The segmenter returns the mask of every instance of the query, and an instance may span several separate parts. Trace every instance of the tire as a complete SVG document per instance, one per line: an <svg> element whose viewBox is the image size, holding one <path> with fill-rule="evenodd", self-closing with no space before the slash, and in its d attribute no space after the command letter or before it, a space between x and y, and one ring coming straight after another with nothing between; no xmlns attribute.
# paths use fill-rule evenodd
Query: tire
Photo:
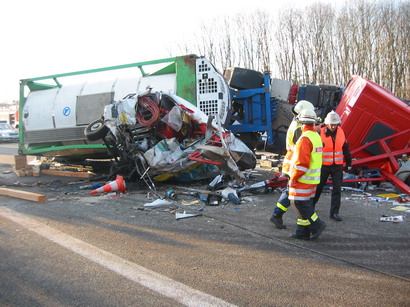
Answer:
<svg viewBox="0 0 410 307"><path fill-rule="evenodd" d="M226 70L225 75L224 75L230 87L238 89L238 90L243 89L248 89L259 88L263 87L264 79L264 75L260 72L254 70L241 68L237 67L231 67Z"/></svg>
<svg viewBox="0 0 410 307"><path fill-rule="evenodd" d="M272 129L275 130L283 130L286 132L293 119L294 116L292 112L292 108L293 108L295 104L293 104L282 102L277 102L276 105L276 117L274 121L272 123Z"/></svg>
<svg viewBox="0 0 410 307"><path fill-rule="evenodd" d="M104 123L102 119L97 119L89 124L85 129L84 134L89 141L96 141L103 138L108 134L109 130L109 129Z"/></svg>
<svg viewBox="0 0 410 307"><path fill-rule="evenodd" d="M260 134L256 132L244 132L246 133L241 133L236 137L240 140L251 150L254 152L259 142L260 136Z"/></svg>

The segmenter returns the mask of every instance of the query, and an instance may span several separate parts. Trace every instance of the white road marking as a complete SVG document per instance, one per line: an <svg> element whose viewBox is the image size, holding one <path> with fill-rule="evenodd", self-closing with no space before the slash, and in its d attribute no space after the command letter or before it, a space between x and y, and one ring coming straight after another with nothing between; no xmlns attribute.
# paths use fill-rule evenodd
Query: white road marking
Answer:
<svg viewBox="0 0 410 307"><path fill-rule="evenodd" d="M207 294L176 281L117 256L73 237L22 214L0 205L0 215L29 230L57 244L98 264L127 278L132 281L152 290L160 294L175 300L187 306L236 306L217 298Z"/></svg>

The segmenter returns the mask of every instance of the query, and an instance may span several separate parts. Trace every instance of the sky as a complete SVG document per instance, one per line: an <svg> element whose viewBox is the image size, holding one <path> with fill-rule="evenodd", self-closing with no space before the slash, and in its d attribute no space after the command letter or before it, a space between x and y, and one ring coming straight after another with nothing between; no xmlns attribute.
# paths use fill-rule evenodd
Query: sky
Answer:
<svg viewBox="0 0 410 307"><path fill-rule="evenodd" d="M268 1L220 0L194 1L184 0L152 0L148 1L126 0L5 0L0 2L0 103L19 99L19 80L24 79L132 63L154 60L176 56L181 54L170 54L177 44L183 45L185 41L192 39L202 23L209 21L218 16L228 16L260 10L273 14L277 13L283 5L292 5L299 6L319 2L333 2L329 0L304 0Z"/></svg>

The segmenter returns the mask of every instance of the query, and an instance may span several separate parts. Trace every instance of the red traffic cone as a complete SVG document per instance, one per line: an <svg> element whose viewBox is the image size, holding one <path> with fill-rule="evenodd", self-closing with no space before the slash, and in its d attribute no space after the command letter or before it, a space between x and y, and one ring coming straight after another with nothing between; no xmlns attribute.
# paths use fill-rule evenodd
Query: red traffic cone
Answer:
<svg viewBox="0 0 410 307"><path fill-rule="evenodd" d="M90 192L90 194L95 194L104 192L109 193L107 192L119 191L123 193L125 193L126 186L123 177L119 175L117 175L117 177L115 181L110 182L102 187L101 187Z"/></svg>

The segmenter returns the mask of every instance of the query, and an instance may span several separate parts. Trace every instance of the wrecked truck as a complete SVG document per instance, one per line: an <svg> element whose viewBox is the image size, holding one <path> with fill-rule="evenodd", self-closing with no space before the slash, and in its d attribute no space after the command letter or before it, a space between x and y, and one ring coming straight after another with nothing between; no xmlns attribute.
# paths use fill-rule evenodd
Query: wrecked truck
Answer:
<svg viewBox="0 0 410 307"><path fill-rule="evenodd" d="M151 185L152 178L156 181L162 181L173 179L184 182L207 178L218 175L223 170L233 176L239 183L245 179L241 171L256 167L256 158L253 152L242 142L231 133L223 128L220 122L216 121L212 115L208 117L205 113L187 101L176 95L149 91L138 94L130 94L123 99L112 104L105 106L103 116L88 125L85 130L85 135L90 141L103 140L110 154L114 159L111 173L120 174L133 181L142 179Z"/></svg>
<svg viewBox="0 0 410 307"><path fill-rule="evenodd" d="M212 115L224 125L229 119L231 104L228 86L223 77L207 59L193 55L184 56L81 71L24 79L20 80L20 91L19 110L20 118L19 153L25 155L35 155L51 157L64 157L68 159L90 157L95 157L99 155L106 155L106 148L102 141L89 141L84 134L84 130L89 124L102 115L105 106L122 99L131 93L143 92L148 89L154 92L172 93L184 99L200 109L207 115Z"/></svg>
<svg viewBox="0 0 410 307"><path fill-rule="evenodd" d="M212 173L211 170L227 167L237 179L243 179L240 169L256 167L256 159L252 151L225 128L229 121L231 110L231 98L228 85L224 78L206 58L192 55L138 63L20 80L20 109L19 154L50 157L70 161L89 158L115 158L113 172L124 173L125 176L133 179L151 175L159 180L180 172L190 170L190 175ZM91 75L115 72L131 69L131 76L109 76L106 81L99 80L93 83L88 80L76 83L62 81L85 75L91 80ZM172 156L166 157L165 151L171 152ZM167 159L167 168L163 163L162 159Z"/></svg>

